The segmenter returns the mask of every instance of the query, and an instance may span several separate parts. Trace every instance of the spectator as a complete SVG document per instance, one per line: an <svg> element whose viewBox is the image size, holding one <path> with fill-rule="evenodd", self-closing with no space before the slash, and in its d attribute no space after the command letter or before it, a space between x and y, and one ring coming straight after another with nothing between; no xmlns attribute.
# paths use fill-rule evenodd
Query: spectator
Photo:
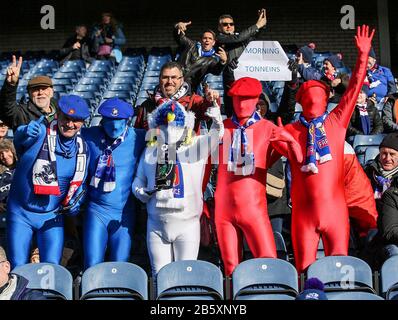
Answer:
<svg viewBox="0 0 398 320"><path fill-rule="evenodd" d="M0 246L0 300L47 300L44 296L40 291L27 288L29 281L22 276L16 274L10 273L11 269L11 265L7 258L4 248Z"/></svg>
<svg viewBox="0 0 398 320"><path fill-rule="evenodd" d="M317 278L309 278L311 279L307 279L304 285L304 289L296 298L296 300L328 300L328 299L324 291L324 284Z"/></svg>
<svg viewBox="0 0 398 320"><path fill-rule="evenodd" d="M93 49L96 53L96 58L101 60L106 59L111 59L119 63L122 58L121 47L126 43L126 39L121 27L114 17L112 13L107 12L102 14L102 20L100 24L95 25L91 34L91 38L93 42Z"/></svg>
<svg viewBox="0 0 398 320"><path fill-rule="evenodd" d="M228 92L234 80L234 71L237 67L238 59L250 41L254 40L258 34L259 30L265 27L267 23L266 12L265 8L258 11L258 18L257 23L239 33L235 33L235 28L234 21L231 15L225 14L219 17L219 22L218 29L220 32L217 37L218 44L224 48L228 56L228 61L223 73L224 97L224 106L227 117L232 116L232 98L228 97Z"/></svg>
<svg viewBox="0 0 398 320"><path fill-rule="evenodd" d="M8 129L9 129L7 125L1 120L0 121L0 142L4 140L8 133Z"/></svg>
<svg viewBox="0 0 398 320"><path fill-rule="evenodd" d="M312 61L313 55L315 48L315 43L311 43L307 45L300 48L297 52L295 61L289 60L290 64L296 62L297 66L297 71L300 75L302 79L302 82L310 80L320 80L322 76L318 70L312 66ZM292 70L292 65L290 67Z"/></svg>
<svg viewBox="0 0 398 320"><path fill-rule="evenodd" d="M6 212L6 204L12 181L15 167L16 166L17 158L16 152L12 141L7 139L3 139L0 143L0 213Z"/></svg>
<svg viewBox="0 0 398 320"><path fill-rule="evenodd" d="M46 76L38 76L29 80L27 87L29 95L29 101L25 104L16 102L16 95L19 77L22 64L22 57L20 57L17 63L15 55L13 56L12 63L8 68L5 82L0 92L0 119L10 127L14 132L18 126L27 124L31 121L39 118L44 115L49 122L53 120L57 110L56 101L52 99L54 94L52 80Z"/></svg>
<svg viewBox="0 0 398 320"><path fill-rule="evenodd" d="M384 127L384 132L386 133L390 133L398 131L398 93L394 93L394 94L389 95L385 104L382 111L382 119Z"/></svg>
<svg viewBox="0 0 398 320"><path fill-rule="evenodd" d="M87 145L78 133L90 111L85 101L77 96L71 95L60 97L57 118L50 122L46 121L44 115L35 121L31 121L28 125L20 126L16 131L14 141L17 152L19 149L19 161L16 167L7 205L7 239L10 261L13 268L28 262L32 235L36 233L41 262L46 262L58 264L61 260L64 237L64 215L78 215L80 203L83 199L88 158Z"/></svg>
<svg viewBox="0 0 398 320"><path fill-rule="evenodd" d="M367 95L369 91L369 87L367 85L363 85L358 97L355 109L351 118L349 126L347 130L347 138L352 136L359 135L372 135L379 134L383 132L383 125L378 111L374 104L374 101L370 100Z"/></svg>
<svg viewBox="0 0 398 320"><path fill-rule="evenodd" d="M128 127L128 119L134 115L134 110L131 105L117 98L111 98L100 105L98 111L102 116L101 125L82 130L90 152L89 174L91 178L88 195L89 199L85 213L83 230L84 240L84 269L104 261L106 248L109 248L109 261L129 261L135 216L135 204L131 196L131 187L140 156L145 146L145 130Z"/></svg>
<svg viewBox="0 0 398 320"><path fill-rule="evenodd" d="M374 193L379 214L381 213L380 206L380 200L383 194L393 183L398 177L398 133L391 133L385 137L379 147L380 151L379 155L371 162L366 166L365 171L367 175L371 182Z"/></svg>
<svg viewBox="0 0 398 320"><path fill-rule="evenodd" d="M395 84L395 81L390 69L382 66L378 65L377 61L376 54L373 48L372 48L369 54L368 62L367 75L367 79L370 84L369 97L375 96L378 103L383 101L382 100L389 95L397 92L397 88Z"/></svg>
<svg viewBox="0 0 398 320"><path fill-rule="evenodd" d="M155 89L154 94L149 96L149 98L142 103L137 112L137 118L135 124L135 128L148 128L147 120L148 114L155 110L156 107L169 100L177 101L187 109L195 113L195 131L198 132L199 126L201 120L206 120L205 112L212 104L209 100L211 96L219 93L209 88L206 92L206 99L194 93L191 93L190 86L185 81L182 68L180 64L176 62L167 62L161 67L159 78L159 84Z"/></svg>
<svg viewBox="0 0 398 320"><path fill-rule="evenodd" d="M64 44L62 49L60 51L60 55L62 59L61 64L69 60L83 60L89 64L94 60L91 56L92 52L92 48L91 41L87 35L87 27L84 25L77 25L75 28L75 34L68 38Z"/></svg>
<svg viewBox="0 0 398 320"><path fill-rule="evenodd" d="M220 75L225 67L227 60L227 56L225 50L220 46L217 53L214 47L216 35L212 30L206 30L202 35L200 42L196 42L188 38L185 34L187 27L192 22L178 22L174 28L174 37L181 50L181 53L177 61L182 65L184 72L184 79L191 87L192 92L197 92L198 87L206 74L211 73L215 75Z"/></svg>

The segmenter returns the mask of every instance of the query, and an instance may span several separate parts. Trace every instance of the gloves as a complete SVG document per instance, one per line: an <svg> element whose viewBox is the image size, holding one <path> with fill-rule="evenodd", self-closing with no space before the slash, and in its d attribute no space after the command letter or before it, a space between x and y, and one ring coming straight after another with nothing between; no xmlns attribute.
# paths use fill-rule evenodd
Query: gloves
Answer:
<svg viewBox="0 0 398 320"><path fill-rule="evenodd" d="M27 136L31 138L35 138L40 135L41 131L41 124L45 119L44 115L43 117L42 115L38 120L34 121L32 121L27 125L26 132Z"/></svg>
<svg viewBox="0 0 398 320"><path fill-rule="evenodd" d="M223 120L222 119L221 112L220 108L216 102L214 101L212 107L209 107L205 113L205 115L212 119L214 123L215 123L218 125L222 124Z"/></svg>

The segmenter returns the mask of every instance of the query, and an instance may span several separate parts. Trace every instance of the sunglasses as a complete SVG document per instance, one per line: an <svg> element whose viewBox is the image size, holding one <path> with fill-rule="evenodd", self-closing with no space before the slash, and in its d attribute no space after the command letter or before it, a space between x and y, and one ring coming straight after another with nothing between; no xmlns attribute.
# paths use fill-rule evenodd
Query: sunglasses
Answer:
<svg viewBox="0 0 398 320"><path fill-rule="evenodd" d="M230 26L234 26L234 22L224 22L220 24L224 27Z"/></svg>

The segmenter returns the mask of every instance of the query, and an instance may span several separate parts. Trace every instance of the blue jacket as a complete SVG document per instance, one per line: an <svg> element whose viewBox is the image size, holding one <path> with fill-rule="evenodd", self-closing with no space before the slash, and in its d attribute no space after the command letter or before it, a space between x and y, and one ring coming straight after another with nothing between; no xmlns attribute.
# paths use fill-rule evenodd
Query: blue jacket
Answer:
<svg viewBox="0 0 398 320"><path fill-rule="evenodd" d="M46 300L46 298L40 291L27 288L29 281L25 278L24 277L19 275L14 274L17 278L17 285L15 290L13 294L12 295L10 300Z"/></svg>
<svg viewBox="0 0 398 320"><path fill-rule="evenodd" d="M56 152L57 174L61 194L60 196L50 195L38 195L34 194L33 190L32 169L46 137L46 126L41 122L41 131L37 137L32 138L27 135L27 125L18 127L15 133L14 142L19 158L15 171L13 181L9 195L7 208L9 212L16 213L22 212L47 213L57 213L69 189L69 184L74 175L76 164L76 155L71 158L67 158ZM76 203L74 207L69 210L72 215L78 211L80 204L83 200L83 198ZM75 193L75 197L78 196L84 187L84 182ZM75 203L73 197L69 203ZM89 154L87 154L87 163L89 160ZM87 176L87 169L86 174L85 179Z"/></svg>
<svg viewBox="0 0 398 320"><path fill-rule="evenodd" d="M131 187L141 153L145 147L145 137L146 131L142 129L137 129L129 127L124 142L119 145L112 153L115 165L116 173L116 188L111 192L103 192L103 182L100 182L98 188L91 186L88 187L88 196L89 200L88 207L93 208L98 212L104 212L109 213L113 212L118 213L122 212L126 205L131 192ZM101 126L94 126L96 127L83 128L82 133L90 151L89 174L88 184L90 184L91 179L95 174L98 160L104 149L104 144L100 141L105 138L105 132Z"/></svg>
<svg viewBox="0 0 398 320"><path fill-rule="evenodd" d="M382 66L378 66L372 70L368 70L367 75L368 79L370 83L370 89L368 95L370 98L374 94L376 94L377 103L378 102L385 97L398 91L396 87L394 78L391 72L388 68Z"/></svg>

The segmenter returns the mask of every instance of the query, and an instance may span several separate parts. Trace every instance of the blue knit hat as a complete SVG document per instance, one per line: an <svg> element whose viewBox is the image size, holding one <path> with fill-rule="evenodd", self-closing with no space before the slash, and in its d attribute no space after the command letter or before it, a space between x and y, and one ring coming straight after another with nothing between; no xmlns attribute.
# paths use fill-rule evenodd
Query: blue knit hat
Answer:
<svg viewBox="0 0 398 320"><path fill-rule="evenodd" d="M297 51L300 53L302 53L304 61L307 63L311 63L315 48L315 44L314 43L310 43L307 45L302 47Z"/></svg>
<svg viewBox="0 0 398 320"><path fill-rule="evenodd" d="M310 278L305 282L304 289L296 298L296 300L328 300L328 299L324 291L324 284L317 278Z"/></svg>
<svg viewBox="0 0 398 320"><path fill-rule="evenodd" d="M336 55L332 55L324 59L331 63L335 69L344 67L344 65L342 61L342 55L340 54L334 54Z"/></svg>
<svg viewBox="0 0 398 320"><path fill-rule="evenodd" d="M375 51L373 47L371 47L369 54L369 56L375 59L376 59L376 55Z"/></svg>
<svg viewBox="0 0 398 320"><path fill-rule="evenodd" d="M69 117L75 119L79 120L83 120L89 117L90 113L89 108L86 101L82 98L80 96L74 95L63 95L58 101L58 106L60 111Z"/></svg>
<svg viewBox="0 0 398 320"><path fill-rule="evenodd" d="M105 101L100 105L98 109L98 113L102 115L104 117L114 119L128 119L128 118L133 116L134 114L134 110L131 104L128 103L118 98L114 97L109 99Z"/></svg>

